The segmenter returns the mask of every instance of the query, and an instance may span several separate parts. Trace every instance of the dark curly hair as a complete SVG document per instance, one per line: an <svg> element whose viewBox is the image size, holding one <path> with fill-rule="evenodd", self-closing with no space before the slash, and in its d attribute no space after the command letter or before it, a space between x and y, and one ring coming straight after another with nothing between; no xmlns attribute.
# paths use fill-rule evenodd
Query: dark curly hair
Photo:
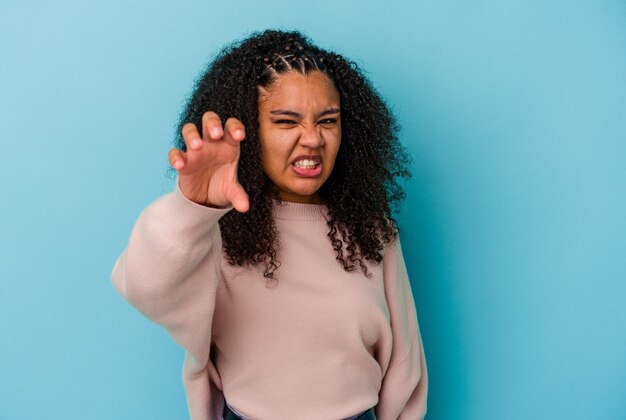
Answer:
<svg viewBox="0 0 626 420"><path fill-rule="evenodd" d="M202 115L209 110L217 113L224 122L230 117L238 118L246 127L246 140L241 143L238 179L250 198L250 209L247 213L229 212L219 220L224 249L229 264L241 265L265 263L264 277L272 279L280 263L277 259L278 233L272 215L273 200L279 200L277 189L263 171L258 136L258 103L259 87L268 87L284 72L307 74L314 71L323 71L332 81L340 96L342 136L334 170L319 192L328 209L328 235L338 261L346 271L360 270L369 277L364 259L381 263L384 246L398 236L397 226L392 214L397 212L399 202L405 196L397 177L409 177L410 158L398 140L398 125L391 111L355 63L334 52L321 49L300 32L267 30L225 47L209 64L197 81L178 122L175 146L185 152L186 148L181 133L182 125L192 121L201 131Z"/></svg>

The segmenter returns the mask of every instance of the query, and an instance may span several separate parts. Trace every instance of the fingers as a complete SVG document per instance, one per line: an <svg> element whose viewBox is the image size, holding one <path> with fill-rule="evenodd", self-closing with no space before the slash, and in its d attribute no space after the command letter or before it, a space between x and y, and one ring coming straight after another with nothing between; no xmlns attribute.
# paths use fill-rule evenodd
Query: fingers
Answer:
<svg viewBox="0 0 626 420"><path fill-rule="evenodd" d="M202 117L202 135L201 137L195 124L191 123L185 124L182 129L182 135L188 150L200 150L203 144L203 140L208 141L216 141L223 140L232 145L235 145L245 138L245 127L237 118L229 118L226 122L223 128L219 116L214 112L209 111L204 113Z"/></svg>
<svg viewBox="0 0 626 420"><path fill-rule="evenodd" d="M171 149L168 154L169 164L178 171L184 168L186 164L186 158L184 153L178 149Z"/></svg>
<svg viewBox="0 0 626 420"><path fill-rule="evenodd" d="M193 150L199 150L202 146L202 141L199 133L195 124L191 123L186 123L181 130L183 138L188 149Z"/></svg>
<svg viewBox="0 0 626 420"><path fill-rule="evenodd" d="M221 120L218 115L214 112L209 111L204 113L202 117L202 123L203 139L207 141L214 140L219 140L223 136L223 132Z"/></svg>
<svg viewBox="0 0 626 420"><path fill-rule="evenodd" d="M202 137L200 134L196 125L192 123L188 123L183 126L181 132L188 150L200 150L203 145L203 140L218 140L222 137L223 133L221 121L218 115L213 112L205 112L202 117Z"/></svg>
<svg viewBox="0 0 626 420"><path fill-rule="evenodd" d="M232 145L236 145L245 138L245 128L243 124L238 119L230 117L226 122L225 127L224 140Z"/></svg>

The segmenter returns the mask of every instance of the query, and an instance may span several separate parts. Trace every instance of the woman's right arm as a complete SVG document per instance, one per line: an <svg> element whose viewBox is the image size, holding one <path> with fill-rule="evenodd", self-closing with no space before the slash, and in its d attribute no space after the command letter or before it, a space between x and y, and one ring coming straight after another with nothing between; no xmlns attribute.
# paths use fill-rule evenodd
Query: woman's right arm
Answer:
<svg viewBox="0 0 626 420"><path fill-rule="evenodd" d="M181 192L177 184L175 191L160 198L145 209L136 222L127 247L115 264L112 275L113 285L126 300L148 318L164 327L168 332L186 351L183 373L183 381L188 397L188 407L191 420L204 420L220 418L223 401L221 379L210 359L210 347L217 286L220 281L221 240L218 219L229 210L204 207L188 200Z"/></svg>
<svg viewBox="0 0 626 420"><path fill-rule="evenodd" d="M127 301L149 319L164 327L172 337L201 363L207 363L216 288L220 278L221 241L218 219L231 209L216 209L199 205L187 199L177 186L175 191L160 198L147 207L139 217L133 229L127 247L118 259L113 269L112 284Z"/></svg>
<svg viewBox="0 0 626 420"><path fill-rule="evenodd" d="M175 191L155 201L138 218L127 247L116 263L112 275L113 283L122 296L147 317L166 328L175 340L193 355L201 369L207 363L210 344L210 329L216 289L220 274L221 244L218 221L232 206L239 211L247 211L249 206L248 197L236 178L241 142L245 136L245 128L239 120L230 117L222 127L219 115L207 111L202 118L202 137L194 123L185 124L182 131L187 151L172 149L169 154L170 164L179 172Z"/></svg>

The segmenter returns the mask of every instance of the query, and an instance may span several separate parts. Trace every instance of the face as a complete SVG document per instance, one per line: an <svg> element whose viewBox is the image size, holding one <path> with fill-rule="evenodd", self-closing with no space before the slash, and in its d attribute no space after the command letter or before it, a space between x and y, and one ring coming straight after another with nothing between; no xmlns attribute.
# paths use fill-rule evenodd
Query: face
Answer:
<svg viewBox="0 0 626 420"><path fill-rule="evenodd" d="M321 72L315 71L305 75L294 72L286 73L278 77L274 84L267 88L259 88L259 128L258 133L262 156L262 163L264 171L278 189L280 198L284 201L304 203L321 203L319 189L329 177L334 166L341 140L340 107L339 96L332 82Z"/></svg>

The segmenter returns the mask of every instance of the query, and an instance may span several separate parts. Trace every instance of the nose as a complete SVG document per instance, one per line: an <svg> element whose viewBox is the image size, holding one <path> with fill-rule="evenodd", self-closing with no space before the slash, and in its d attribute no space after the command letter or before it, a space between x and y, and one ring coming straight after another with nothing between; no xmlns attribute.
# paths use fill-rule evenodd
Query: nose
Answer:
<svg viewBox="0 0 626 420"><path fill-rule="evenodd" d="M315 125L304 127L304 128L299 140L299 144L305 147L310 148L316 148L320 147L324 145L324 140L321 128Z"/></svg>

